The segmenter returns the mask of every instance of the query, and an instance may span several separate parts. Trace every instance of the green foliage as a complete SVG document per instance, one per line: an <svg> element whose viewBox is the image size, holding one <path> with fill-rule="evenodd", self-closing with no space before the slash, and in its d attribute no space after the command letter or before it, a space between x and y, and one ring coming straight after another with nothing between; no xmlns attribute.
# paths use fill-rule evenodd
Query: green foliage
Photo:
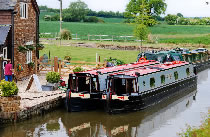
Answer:
<svg viewBox="0 0 210 137"><path fill-rule="evenodd" d="M36 45L37 50L41 50L44 49L44 45L39 43L39 44Z"/></svg>
<svg viewBox="0 0 210 137"><path fill-rule="evenodd" d="M48 72L46 76L46 78L47 82L52 83L58 83L60 81L60 77L61 77L59 73L57 72Z"/></svg>
<svg viewBox="0 0 210 137"><path fill-rule="evenodd" d="M179 136L184 137L209 137L210 133L210 111L206 119L202 124L201 126L197 128L195 127L188 126L185 132L179 134Z"/></svg>
<svg viewBox="0 0 210 137"><path fill-rule="evenodd" d="M70 61L72 58L70 56L66 56L65 55L64 60Z"/></svg>
<svg viewBox="0 0 210 137"><path fill-rule="evenodd" d="M181 13L177 13L177 16L180 17L184 17Z"/></svg>
<svg viewBox="0 0 210 137"><path fill-rule="evenodd" d="M146 25L142 24L139 24L134 31L134 36L135 34L136 38L142 41L147 39L148 37L149 31Z"/></svg>
<svg viewBox="0 0 210 137"><path fill-rule="evenodd" d="M76 67L73 71L74 73L79 72L85 71L84 70L84 69L80 67Z"/></svg>
<svg viewBox="0 0 210 137"><path fill-rule="evenodd" d="M80 0L79 0L75 2L71 2L68 9L63 10L63 19L64 21L68 21L79 22L85 19L85 15L86 16L88 11L88 7L87 4Z"/></svg>
<svg viewBox="0 0 210 137"><path fill-rule="evenodd" d="M165 75L161 75L161 84L165 84Z"/></svg>
<svg viewBox="0 0 210 137"><path fill-rule="evenodd" d="M70 31L66 29L62 29L60 36L62 37L60 38L64 40L68 40L72 39L72 36Z"/></svg>
<svg viewBox="0 0 210 137"><path fill-rule="evenodd" d="M34 68L35 64L34 62L30 62L29 64L28 62L28 67L30 68Z"/></svg>
<svg viewBox="0 0 210 137"><path fill-rule="evenodd" d="M44 17L44 21L51 21L51 15L45 15Z"/></svg>
<svg viewBox="0 0 210 137"><path fill-rule="evenodd" d="M178 23L177 21L178 17L177 15L173 15L169 14L165 17L165 21L170 25L174 25Z"/></svg>
<svg viewBox="0 0 210 137"><path fill-rule="evenodd" d="M13 81L14 82L10 82L3 80L0 82L0 87L1 91L0 92L2 93L1 96L7 97L15 95L17 95L18 92L18 88L15 82Z"/></svg>
<svg viewBox="0 0 210 137"><path fill-rule="evenodd" d="M24 46L18 46L18 51L24 53L29 50Z"/></svg>
<svg viewBox="0 0 210 137"><path fill-rule="evenodd" d="M98 18L95 16L89 16L91 17L86 17L84 20L84 22L88 22L97 23L99 22L99 18ZM104 22L104 21L103 20L103 22Z"/></svg>
<svg viewBox="0 0 210 137"><path fill-rule="evenodd" d="M158 16L164 13L166 9L167 4L166 6L165 0L149 0L151 1L143 0L130 0L129 4L128 4L126 9L125 16L127 18L136 18L136 23L142 23L149 26L153 26L155 22L155 20L151 17L156 16Z"/></svg>
<svg viewBox="0 0 210 137"><path fill-rule="evenodd" d="M111 59L107 59L107 62L111 62L116 66L125 64L125 62L119 59L113 58L109 58Z"/></svg>
<svg viewBox="0 0 210 137"><path fill-rule="evenodd" d="M32 45L26 45L26 48L31 51L32 51L36 48Z"/></svg>

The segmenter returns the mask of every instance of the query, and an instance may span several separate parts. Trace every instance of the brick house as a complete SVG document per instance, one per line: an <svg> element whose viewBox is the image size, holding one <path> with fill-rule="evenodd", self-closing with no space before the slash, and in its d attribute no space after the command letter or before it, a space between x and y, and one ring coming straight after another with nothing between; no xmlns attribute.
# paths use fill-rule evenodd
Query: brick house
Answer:
<svg viewBox="0 0 210 137"><path fill-rule="evenodd" d="M39 51L35 48L37 44L39 41L39 14L40 12L36 0L0 0L0 48L1 63L0 67L1 75L1 79L3 78L5 61L7 59L11 59L15 71L15 75L17 79L20 79L28 76L32 74L34 70L27 65L31 62L35 62L35 58L40 56L39 55ZM33 50L25 50L25 52L20 52L19 47L19 46L23 47L27 47L25 46L28 45L35 47L34 48ZM18 64L22 64L21 65L24 69L20 71L17 71Z"/></svg>

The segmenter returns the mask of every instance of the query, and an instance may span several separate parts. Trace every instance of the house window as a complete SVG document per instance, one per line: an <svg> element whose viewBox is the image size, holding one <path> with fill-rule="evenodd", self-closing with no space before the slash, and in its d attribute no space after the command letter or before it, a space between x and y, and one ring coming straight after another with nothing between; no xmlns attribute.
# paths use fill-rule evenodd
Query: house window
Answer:
<svg viewBox="0 0 210 137"><path fill-rule="evenodd" d="M4 48L3 49L3 59L7 59L7 47L6 47Z"/></svg>
<svg viewBox="0 0 210 137"><path fill-rule="evenodd" d="M162 75L161 78L161 84L165 84L165 75Z"/></svg>
<svg viewBox="0 0 210 137"><path fill-rule="evenodd" d="M27 64L31 62L32 62L32 51L27 51L27 63L26 61Z"/></svg>
<svg viewBox="0 0 210 137"><path fill-rule="evenodd" d="M23 20L24 19L28 18L28 7L27 3L22 3L24 2L20 3L20 16Z"/></svg>

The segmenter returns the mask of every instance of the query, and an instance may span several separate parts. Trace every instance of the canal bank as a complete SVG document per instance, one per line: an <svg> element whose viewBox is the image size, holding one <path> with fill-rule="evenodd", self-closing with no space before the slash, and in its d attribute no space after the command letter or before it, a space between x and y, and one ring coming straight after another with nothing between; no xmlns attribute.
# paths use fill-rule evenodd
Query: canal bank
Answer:
<svg viewBox="0 0 210 137"><path fill-rule="evenodd" d="M36 86L35 83L32 83L31 87L29 90L25 90L28 85L29 79L26 79L22 81L18 81L17 85L19 89L18 95L17 96L7 97L0 97L0 124L12 123L16 122L20 122L24 120L29 119L38 115L42 115L55 109L56 108L64 106L64 102L66 94L64 91L57 89L59 90L53 91L38 91ZM46 83L45 78L44 76L39 76L41 83Z"/></svg>
<svg viewBox="0 0 210 137"><path fill-rule="evenodd" d="M14 124L0 125L0 137L16 137L35 136L44 137L48 136L55 137L60 136L64 137L89 136L94 136L98 137L102 136L107 137L125 136L134 137L157 137L164 136L177 137L178 133L180 133L187 128L186 124L193 126L200 126L203 119L203 116L207 114L210 106L209 98L210 94L209 90L210 86L210 70L205 70L198 74L198 86L197 91L190 92L190 93L182 97L177 97L160 104L154 106L144 111L142 111L131 113L115 115L109 115L101 111L82 112L76 113L67 113L66 110L61 108L54 111L45 115L41 116L32 117L32 119L21 122Z"/></svg>

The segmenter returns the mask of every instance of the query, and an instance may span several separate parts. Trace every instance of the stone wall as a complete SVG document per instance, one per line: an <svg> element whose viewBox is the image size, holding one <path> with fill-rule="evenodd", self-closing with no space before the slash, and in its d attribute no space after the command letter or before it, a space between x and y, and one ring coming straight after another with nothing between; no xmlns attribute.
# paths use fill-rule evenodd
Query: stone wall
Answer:
<svg viewBox="0 0 210 137"><path fill-rule="evenodd" d="M2 118L3 119L7 121L13 121L17 119L17 113L20 112L20 103L21 97L19 96L15 96L11 97L0 97L0 122Z"/></svg>
<svg viewBox="0 0 210 137"><path fill-rule="evenodd" d="M27 0L28 8L28 18L24 19L20 18L20 3L18 2L15 7L15 11L17 11L17 14L15 15L14 22L14 34L15 32L14 39L14 65L16 77L18 79L29 76L29 75L33 74L33 70L28 67L26 60L27 55L26 53L22 53L18 51L18 46L23 46L28 42L33 42L34 44L33 43L34 47L36 45L37 35L36 35L38 30L37 25L37 20L36 11L32 3L32 0ZM23 67L23 71L21 72L17 72L16 69L18 64L21 64ZM35 62L36 53L35 49L32 54L32 61Z"/></svg>

